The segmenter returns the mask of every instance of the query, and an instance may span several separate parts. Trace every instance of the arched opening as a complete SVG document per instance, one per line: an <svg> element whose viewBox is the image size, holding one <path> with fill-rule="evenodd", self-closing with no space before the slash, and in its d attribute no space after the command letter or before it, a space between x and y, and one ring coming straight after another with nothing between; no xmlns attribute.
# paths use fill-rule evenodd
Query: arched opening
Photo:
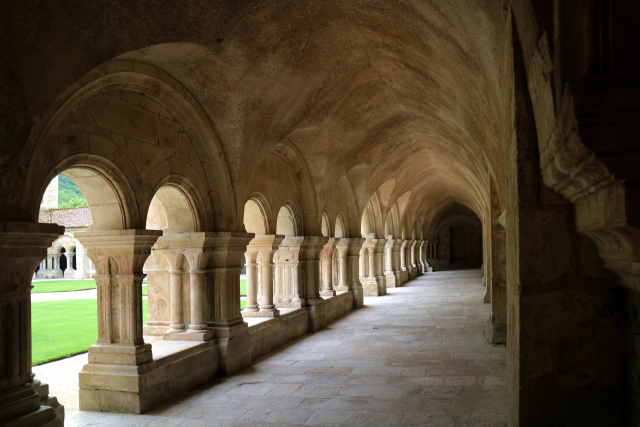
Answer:
<svg viewBox="0 0 640 427"><path fill-rule="evenodd" d="M323 212L322 217L321 229L321 233L323 237L331 237L331 228L329 216L326 212Z"/></svg>
<svg viewBox="0 0 640 427"><path fill-rule="evenodd" d="M286 237L292 237L298 235L298 221L294 210L289 204L285 204L280 208L277 219L276 226L276 235L283 235Z"/></svg>
<svg viewBox="0 0 640 427"><path fill-rule="evenodd" d="M177 184L167 184L159 189L154 196L149 207L146 224L146 228L152 230L160 230L166 233L193 232L197 231L199 222L195 207L193 206L186 190Z"/></svg>
<svg viewBox="0 0 640 427"><path fill-rule="evenodd" d="M341 214L336 218L335 229L335 237L337 238L341 238L346 237L345 234L345 226L344 221Z"/></svg>
<svg viewBox="0 0 640 427"><path fill-rule="evenodd" d="M269 223L267 211L263 203L256 199L250 199L245 203L244 218L244 226L248 233L253 233L257 236L262 235L268 235Z"/></svg>

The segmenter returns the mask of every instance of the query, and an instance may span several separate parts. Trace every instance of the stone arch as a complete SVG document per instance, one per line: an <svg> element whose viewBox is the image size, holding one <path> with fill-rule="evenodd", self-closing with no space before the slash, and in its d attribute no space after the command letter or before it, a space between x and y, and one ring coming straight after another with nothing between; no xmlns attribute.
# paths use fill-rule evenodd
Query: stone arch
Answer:
<svg viewBox="0 0 640 427"><path fill-rule="evenodd" d="M298 211L294 203L290 201L286 201L279 210L276 222L276 235L283 235L287 237L299 236L303 231L303 227L300 220Z"/></svg>
<svg viewBox="0 0 640 427"><path fill-rule="evenodd" d="M168 177L165 181L155 192L147 213L146 227L149 229L162 230L166 232L197 232L203 230L203 221L199 206L202 206L202 201L197 192L189 183L175 177Z"/></svg>
<svg viewBox="0 0 640 427"><path fill-rule="evenodd" d="M98 230L117 229L140 228L136 197L132 187L120 169L108 160L100 157L75 155L66 159L54 168L43 182L38 196L41 199L50 181L61 172L76 184L84 195L91 213L92 221L87 230Z"/></svg>
<svg viewBox="0 0 640 427"><path fill-rule="evenodd" d="M321 217L321 233L323 237L331 237L332 233L331 232L331 217L328 210L324 209L322 214Z"/></svg>
<svg viewBox="0 0 640 427"><path fill-rule="evenodd" d="M64 92L51 107L31 136L31 160L28 166L23 190L23 194L34 194L33 187L41 187L46 178L60 171L59 165L76 156L89 161L98 156L107 159L113 156L113 144L90 143L81 139L57 141L52 131L73 115L81 115L75 109L83 102L95 96L115 91L124 91L143 95L169 112L177 121L197 152L207 186L211 208L206 210L212 213L214 226L224 229L237 229L233 188L224 156L213 124L196 99L180 81L158 66L136 60L118 58L105 63L86 74ZM121 155L112 160L125 174L130 182L137 182L144 186L148 182L143 182L130 158ZM148 202L141 200L130 204L128 214L138 218L128 217L119 228L141 228L142 220L137 209L138 205L143 206L151 200L150 196ZM36 212L39 201L32 197L24 200L21 205L27 212ZM164 174L172 174L171 168L180 168L178 164L166 162ZM150 192L147 187L146 191L135 190L142 196ZM180 50L173 49L171 54L181 56ZM175 60L187 60L182 56Z"/></svg>
<svg viewBox="0 0 640 427"><path fill-rule="evenodd" d="M283 161L290 168L291 172L296 179L296 182L299 187L299 194L302 211L298 213L298 234L317 235L318 229L306 229L309 227L317 228L317 210L316 195L309 170L305 161L301 153L289 139L285 139L274 147L271 152Z"/></svg>
<svg viewBox="0 0 640 427"><path fill-rule="evenodd" d="M250 197L245 204L243 221L245 228L248 233L253 233L256 235L266 235L270 234L270 225L272 222L270 218L270 213L271 211L265 197L259 193L252 193Z"/></svg>

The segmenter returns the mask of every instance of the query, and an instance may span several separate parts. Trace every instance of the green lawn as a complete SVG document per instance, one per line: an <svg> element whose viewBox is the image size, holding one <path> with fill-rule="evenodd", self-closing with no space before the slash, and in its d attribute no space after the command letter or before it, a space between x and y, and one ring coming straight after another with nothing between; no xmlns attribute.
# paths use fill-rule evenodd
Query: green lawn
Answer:
<svg viewBox="0 0 640 427"><path fill-rule="evenodd" d="M33 293L56 292L75 291L79 290L96 289L96 285L94 279L89 279L87 280L56 280L38 281L32 282L33 288L31 292ZM241 296L246 296L246 280L242 279L240 282L240 292ZM147 297L147 282L144 278L142 289L143 295Z"/></svg>
<svg viewBox="0 0 640 427"><path fill-rule="evenodd" d="M97 321L96 300L68 300L64 301L32 303L32 357L34 366L87 351L89 346L96 343L97 337ZM143 299L143 323L147 318L147 301ZM240 301L241 310L246 306L246 301Z"/></svg>
<svg viewBox="0 0 640 427"><path fill-rule="evenodd" d="M89 279L85 280L50 280L36 281L32 282L33 287L31 293L60 292L73 291L92 289L96 289L96 285L94 279Z"/></svg>
<svg viewBox="0 0 640 427"><path fill-rule="evenodd" d="M97 337L97 323L96 300L69 300L65 301L32 303L32 358L34 366L87 351L89 346L96 343ZM147 301L143 301L143 322L147 320Z"/></svg>

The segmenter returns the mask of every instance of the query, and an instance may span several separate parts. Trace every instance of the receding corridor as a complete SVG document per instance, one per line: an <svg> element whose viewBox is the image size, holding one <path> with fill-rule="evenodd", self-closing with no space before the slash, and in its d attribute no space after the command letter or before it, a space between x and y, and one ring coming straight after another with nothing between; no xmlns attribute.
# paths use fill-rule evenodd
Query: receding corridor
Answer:
<svg viewBox="0 0 640 427"><path fill-rule="evenodd" d="M65 420L66 426L138 426L289 425L345 425L380 426L392 425L465 426L504 426L506 410L506 347L492 347L485 344L484 328L491 308L481 302L484 291L479 270L433 272L409 282L403 287L389 289L387 297L365 297L366 308L349 313L320 332L307 335L266 356L241 374L209 383L142 416L135 415L76 411Z"/></svg>

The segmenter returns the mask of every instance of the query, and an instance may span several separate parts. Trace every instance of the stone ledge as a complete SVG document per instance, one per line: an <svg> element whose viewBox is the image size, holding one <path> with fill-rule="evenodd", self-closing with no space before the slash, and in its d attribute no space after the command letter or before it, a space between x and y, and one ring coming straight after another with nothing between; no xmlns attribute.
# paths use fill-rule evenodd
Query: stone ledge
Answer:
<svg viewBox="0 0 640 427"><path fill-rule="evenodd" d="M153 361L136 366L100 364L87 364L79 374L80 384L80 410L118 412L141 414L160 404L214 378L218 368L218 352L216 339L204 342L182 341L160 341L153 344Z"/></svg>

